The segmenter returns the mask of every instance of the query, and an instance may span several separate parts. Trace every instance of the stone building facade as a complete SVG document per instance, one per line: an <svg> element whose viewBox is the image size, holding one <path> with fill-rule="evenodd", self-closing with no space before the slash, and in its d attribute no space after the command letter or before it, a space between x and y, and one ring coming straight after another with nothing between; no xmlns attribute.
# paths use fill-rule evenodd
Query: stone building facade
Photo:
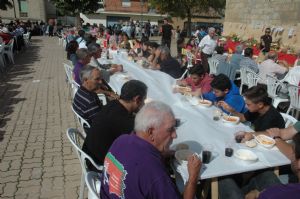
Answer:
<svg viewBox="0 0 300 199"><path fill-rule="evenodd" d="M51 18L56 18L56 9L55 7L50 1L46 0L14 0L14 8L9 9L5 11L6 10L1 10L0 15L0 16L4 21L8 21L13 20L16 18L22 20L42 21L40 20L46 21Z"/></svg>
<svg viewBox="0 0 300 199"><path fill-rule="evenodd" d="M224 34L228 35L232 33L236 33L244 39L251 37L258 39L263 34L266 27L270 27L272 30L273 41L281 40L281 46L292 47L296 49L300 49L300 0L227 0L226 3L225 15L224 28Z"/></svg>

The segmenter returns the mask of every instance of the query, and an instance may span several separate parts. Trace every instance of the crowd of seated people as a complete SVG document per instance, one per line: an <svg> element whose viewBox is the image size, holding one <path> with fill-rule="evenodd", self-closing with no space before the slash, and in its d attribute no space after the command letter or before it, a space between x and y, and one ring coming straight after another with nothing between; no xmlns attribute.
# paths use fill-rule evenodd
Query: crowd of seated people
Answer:
<svg viewBox="0 0 300 199"><path fill-rule="evenodd" d="M123 70L123 66L114 64L104 65L99 62L104 45L94 36L81 32L80 36L75 36L67 45L68 57L74 65L74 79L80 86L73 100L73 107L75 111L90 123L90 128L86 129L87 135L84 141L83 149L97 164L104 165L104 171L98 171L89 162L87 165L89 169L98 172L102 172L101 198L115 198L115 194L110 191L110 181L120 177L112 167L123 168L127 173L126 179L122 179L126 190L119 197L134 198L181 198L166 169L166 165L161 161L169 151L169 146L176 137L176 129L179 125L170 106L156 101L144 104L147 94L147 87L142 81L134 80L128 81L122 86L120 96L116 95L108 86L111 76ZM188 69L188 75L181 79L184 66L178 60L171 56L170 49L166 46L161 46L157 43L144 39L130 41L126 33L111 34L104 32L107 47L127 49L128 55L135 60L143 60L149 64L150 69L162 71L174 78L179 86L190 87L192 96L201 97L210 101L225 113L239 117L241 122L249 122L258 133L272 134L279 134L284 131L285 123L280 113L273 107L265 87L260 85L250 88L241 95L235 82L224 74L209 75L209 71L200 63L193 62L193 67ZM258 197L260 191L263 199L272 194L273 186L280 187L280 182L270 169L250 173L250 178L246 179L241 175L227 176L219 180L219 192L220 198L242 198L254 194ZM216 46L217 53L206 54L207 58L229 63L237 68L248 67L259 74L276 64L276 53L270 52L266 61L259 65L252 59L253 49L239 46L231 57L225 55L223 46ZM184 198L194 198L196 190L199 172L202 165L201 160L196 156L189 156L188 161L189 167L188 171L189 177L183 193ZM200 50L192 37L184 47L194 53ZM103 105L97 94L102 93L108 98L108 103ZM287 69L273 71L273 75L286 73ZM213 34L208 34L207 42L214 42ZM245 132L243 142L248 139L251 135ZM276 139L276 143L281 144L281 139L285 139L283 134L280 139ZM293 157L289 155L295 161L300 160L297 155ZM299 146L299 139L296 135L294 140L298 141ZM174 92L183 93L175 88ZM292 134L289 138L296 134L294 129ZM287 150L294 151L293 147ZM80 45L84 39L84 44ZM295 192L300 192L295 188Z"/></svg>

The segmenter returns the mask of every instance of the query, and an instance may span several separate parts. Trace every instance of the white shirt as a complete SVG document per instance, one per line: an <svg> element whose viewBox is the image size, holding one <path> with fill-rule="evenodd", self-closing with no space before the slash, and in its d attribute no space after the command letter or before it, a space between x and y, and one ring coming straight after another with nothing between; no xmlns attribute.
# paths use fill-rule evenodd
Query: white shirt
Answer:
<svg viewBox="0 0 300 199"><path fill-rule="evenodd" d="M294 66L293 69L292 67L282 81L288 82L288 83L293 85L298 86L298 85L300 81L300 66Z"/></svg>
<svg viewBox="0 0 300 199"><path fill-rule="evenodd" d="M208 35L207 35L200 41L199 46L201 48L203 53L210 55L212 55L217 45L217 41L214 39L213 39Z"/></svg>
<svg viewBox="0 0 300 199"><path fill-rule="evenodd" d="M272 60L271 59L267 59L258 66L259 70L259 75L261 79L260 79L259 83L261 83L266 84L266 80L267 74L270 75L275 76L275 77L279 74L283 74L288 71L287 70L286 68L276 63Z"/></svg>

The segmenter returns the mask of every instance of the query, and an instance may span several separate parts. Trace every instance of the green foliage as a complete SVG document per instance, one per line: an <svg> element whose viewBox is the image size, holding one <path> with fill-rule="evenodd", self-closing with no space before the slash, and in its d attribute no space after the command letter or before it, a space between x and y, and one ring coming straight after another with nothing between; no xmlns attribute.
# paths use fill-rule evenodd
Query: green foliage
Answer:
<svg viewBox="0 0 300 199"><path fill-rule="evenodd" d="M0 10L7 10L9 8L13 8L13 4L11 0L0 0Z"/></svg>
<svg viewBox="0 0 300 199"><path fill-rule="evenodd" d="M100 8L99 1L97 0L51 0L51 1L56 7L59 12L59 14L64 15L72 15L70 16L79 15L80 12L81 13L87 14L92 13L96 11Z"/></svg>

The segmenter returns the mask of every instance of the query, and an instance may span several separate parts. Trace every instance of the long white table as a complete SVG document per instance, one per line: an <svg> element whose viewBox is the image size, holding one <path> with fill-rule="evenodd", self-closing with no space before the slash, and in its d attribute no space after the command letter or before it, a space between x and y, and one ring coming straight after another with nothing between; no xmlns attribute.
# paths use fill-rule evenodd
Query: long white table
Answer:
<svg viewBox="0 0 300 199"><path fill-rule="evenodd" d="M234 144L233 146L234 150L241 148L246 148L256 153L260 160L255 163L247 164L233 157L226 157L224 153L226 143L230 142L234 143L234 133L241 130L252 131L249 127L243 124L233 125L223 123L221 120L217 121L213 121L213 113L217 108L213 106L208 108L199 106L193 106L180 94L174 94L172 91L172 87L175 83L176 80L170 76L162 72L143 68L131 61L128 61L124 55L120 55L114 54L114 62L117 63L122 64L126 73L115 74L111 77L110 84L119 94L122 86L128 79L128 77L142 81L148 86L148 95L151 99L163 101L171 106L176 116L182 120L183 120L183 125L178 128L177 133L178 138L174 140L173 145L180 143L186 143L193 152L201 153L203 145L208 144L212 145L214 147L213 152L214 157L209 164L204 165L204 169L201 170L201 179L217 178L223 176L257 170L271 167L275 167L290 164L290 161L275 147L272 149L267 149L260 146L251 149L241 144ZM188 176L187 168L179 165L175 164L176 169L185 181L187 180Z"/></svg>

